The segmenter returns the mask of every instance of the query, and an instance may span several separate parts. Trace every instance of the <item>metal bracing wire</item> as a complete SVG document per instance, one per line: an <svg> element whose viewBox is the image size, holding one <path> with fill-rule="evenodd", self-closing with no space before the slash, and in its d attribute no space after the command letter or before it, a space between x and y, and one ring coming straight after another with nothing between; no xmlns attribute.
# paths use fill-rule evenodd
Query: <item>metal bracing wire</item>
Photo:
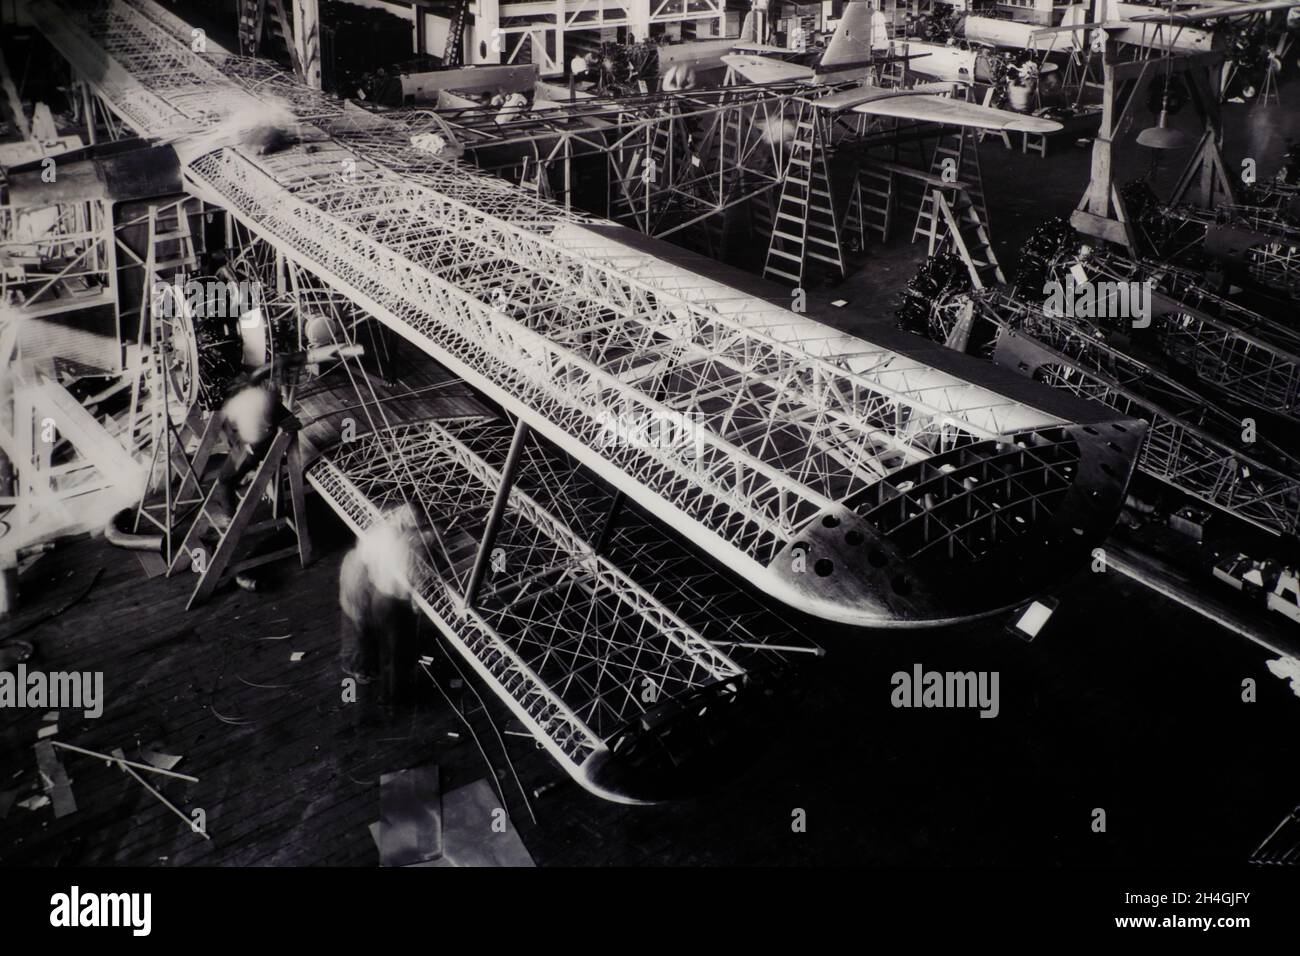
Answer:
<svg viewBox="0 0 1300 956"><path fill-rule="evenodd" d="M250 63L221 54L195 56L147 3L118 1L85 28L57 24L57 39L75 60L93 46L94 64L126 76L105 98L134 109L155 136L180 128L203 129L221 113L255 101L252 91L282 95L298 119L313 122L336 139L252 160L227 148L199 157L186 173L193 186L223 202L253 228L444 361L454 358L473 383L553 424L580 445L588 445L610 416L685 414L698 418L705 454L686 459L675 449L626 449L618 467L741 552L766 562L813 516L890 469L949 447L1055 421L972 385L752 298L728 312L643 254L628 264L624 250L580 228L583 220L473 171L433 159L387 133L386 120L344 108ZM718 416L693 400L706 389L730 388L730 414ZM568 329L598 325L597 316L611 333L580 344L564 337ZM672 404L648 397L671 382ZM775 373L784 383L779 394L762 383ZM201 86L212 92L202 103L190 94Z"/></svg>

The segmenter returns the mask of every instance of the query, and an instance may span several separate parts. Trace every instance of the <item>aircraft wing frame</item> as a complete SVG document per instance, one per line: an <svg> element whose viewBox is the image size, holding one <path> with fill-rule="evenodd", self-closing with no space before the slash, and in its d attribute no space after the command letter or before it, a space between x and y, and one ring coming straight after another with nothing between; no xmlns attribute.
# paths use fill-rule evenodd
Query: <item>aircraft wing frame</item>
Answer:
<svg viewBox="0 0 1300 956"><path fill-rule="evenodd" d="M1232 18L1262 14L1274 11L1291 9L1300 5L1296 0L1253 0L1253 2L1235 2L1235 0L1226 0L1226 2L1214 3L1191 9L1182 10L1178 12L1143 14L1130 17L1129 22L1173 25L1178 26L1193 26L1210 20Z"/></svg>
<svg viewBox="0 0 1300 956"><path fill-rule="evenodd" d="M151 0L114 0L82 16L55 0L36 0L29 9L38 26L115 111L147 137L174 141L188 187L486 395L661 520L762 590L807 612L846 622L906 627L920 615L959 619L846 571L819 590L794 577L790 550L825 546L826 577L859 561L831 529L851 522L856 536L874 535L853 508L867 493L885 494L891 475L971 445L990 448L1063 425L1059 417L910 355L833 329L779 303L700 276L633 246L600 220L551 204L479 170L432 156L409 143L396 123L299 85L260 61L192 52L189 31L157 20ZM270 153L240 140L237 127L264 112L267 98L284 103L299 141ZM692 442L668 445L602 441L610 427L646 419L689 423ZM931 525L921 534L967 534Z"/></svg>
<svg viewBox="0 0 1300 956"><path fill-rule="evenodd" d="M860 114L987 129L1044 134L1060 131L1063 125L1056 121L967 102L925 91L909 91L864 87L832 94L814 101L821 108L831 110L847 109Z"/></svg>
<svg viewBox="0 0 1300 956"><path fill-rule="evenodd" d="M766 84L794 81L812 81L816 72L811 67L763 56L744 54L727 54L722 57L723 62L749 83Z"/></svg>

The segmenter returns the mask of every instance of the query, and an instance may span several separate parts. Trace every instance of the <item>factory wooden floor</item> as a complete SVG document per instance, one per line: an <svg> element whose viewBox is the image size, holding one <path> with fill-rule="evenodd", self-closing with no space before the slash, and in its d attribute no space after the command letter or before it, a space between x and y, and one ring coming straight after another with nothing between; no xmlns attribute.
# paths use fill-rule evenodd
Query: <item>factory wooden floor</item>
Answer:
<svg viewBox="0 0 1300 956"><path fill-rule="evenodd" d="M520 836L538 865L852 863L974 865L1241 862L1295 802L1295 742L1277 730L1295 718L1296 699L1266 668L1259 650L1118 576L1083 573L1060 593L1062 609L1049 634L1027 647L993 626L942 634L822 634L832 657L808 668L785 728L768 742L768 752L736 781L695 800L643 809L596 800L575 785L489 700L499 741L469 690L452 687L453 673L426 630L420 648L437 659L439 683L469 716L486 761L457 711L428 683L423 700L389 718L364 686L358 704L343 704L336 655L336 574L348 536L329 510L311 500L318 561L304 571L291 561L274 567L257 595L229 588L195 611L184 611L193 577L147 578L137 557L98 540L81 540L42 558L22 579L29 603L0 629L0 640L23 628L46 670L103 670L105 713L96 721L62 710L56 739L103 753L121 747L131 759L144 747L185 757L177 767L201 782L163 782L160 792L184 811L204 810L211 841L205 841L121 771L93 758L60 752L79 809L57 820L50 807L11 806L0 822L0 865L378 865L368 826L379 817L381 774L434 762L445 792L497 773ZM970 713L897 710L890 706L890 674L916 662L928 668L991 668L1002 672L1002 713L996 721ZM44 712L0 710L0 790L18 789L18 802L42 793L33 752ZM1111 812L1111 833L1094 835L1087 815L1098 805ZM1241 704L1241 677L1259 681L1259 703ZM794 809L807 812L807 832L791 830ZM505 745L523 788L517 787L501 752ZM538 822L531 821L520 791L526 792Z"/></svg>
<svg viewBox="0 0 1300 956"><path fill-rule="evenodd" d="M314 497L309 503L318 558L304 571L292 559L268 570L257 594L227 587L205 605L185 611L194 576L148 578L136 554L85 538L41 558L21 579L28 602L0 627L0 640L17 635L36 644L37 655L28 665L48 671L103 671L105 710L97 720L63 709L54 739L105 754L121 746L128 759L139 760L141 748L185 758L174 769L200 778L197 785L143 774L170 802L187 813L203 809L210 841L203 839L127 774L95 758L58 750L77 804L76 812L57 820L50 805L29 809L13 802L0 820L0 865L377 865L379 856L367 827L379 818L381 774L437 762L443 792L498 774L512 820L537 864L702 862L702 844L664 827L664 809L639 810L597 800L571 782L487 693L492 721L435 643L429 624L421 622L420 650L434 657L438 687L425 681L415 701L391 714L377 704L374 685L362 687L358 703L344 703L337 657L337 573L350 536L328 508ZM46 711L0 709L0 787L20 802L43 793L33 751ZM666 811L674 818L691 819L690 804ZM716 814L705 813L689 827L707 827ZM532 822L520 790L526 793L539 822ZM491 761L491 771L461 713Z"/></svg>
<svg viewBox="0 0 1300 956"><path fill-rule="evenodd" d="M64 710L56 739L104 753L120 746L133 758L141 746L185 757L176 769L201 778L197 785L145 775L179 808L205 811L210 841L203 840L129 776L92 758L60 751L79 808L76 813L56 821L48 807L31 812L15 805L0 824L0 856L6 863L73 864L374 864L378 856L366 826L377 819L379 775L436 760L437 741L460 723L450 711L413 710L390 719L372 701L372 687L363 687L357 704L343 703L337 654L337 571L342 549L334 546L312 568L297 574L291 562L265 594L226 589L204 608L184 611L193 577L147 579L136 556L98 541L84 541L42 560L23 589L41 597L13 622L10 632L76 598L94 581L89 593L57 618L24 634L37 643L40 665L47 670L104 671L104 716L94 721ZM32 747L41 724L41 711L28 711L5 723L3 743L4 776L0 787L22 786L21 801L34 784Z"/></svg>

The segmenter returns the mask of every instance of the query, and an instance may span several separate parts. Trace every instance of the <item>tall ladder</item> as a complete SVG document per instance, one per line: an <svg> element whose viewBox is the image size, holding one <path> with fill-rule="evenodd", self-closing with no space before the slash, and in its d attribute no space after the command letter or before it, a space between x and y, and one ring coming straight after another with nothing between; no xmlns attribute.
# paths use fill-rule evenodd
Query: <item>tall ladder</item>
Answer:
<svg viewBox="0 0 1300 956"><path fill-rule="evenodd" d="M303 69L293 37L291 17L286 13L282 0L240 0L238 10L239 24L238 33L241 54L248 56L261 55L262 39L264 35L280 41L286 50L295 73L301 77Z"/></svg>
<svg viewBox="0 0 1300 956"><path fill-rule="evenodd" d="M238 11L238 33L240 53L245 56L258 56L261 38L263 31L263 20L265 8L265 0L239 0Z"/></svg>
<svg viewBox="0 0 1300 956"><path fill-rule="evenodd" d="M930 166L930 174L942 183L951 183L940 188L950 207L957 205L956 190L963 188L986 229L989 223L983 192L978 153L978 143L973 129L961 127L945 132L936 145ZM939 211L934 201L935 189L927 188L919 208L912 241L932 235L940 228Z"/></svg>
<svg viewBox="0 0 1300 956"><path fill-rule="evenodd" d="M197 250L189 219L188 203L181 201L160 207L150 206L148 221L146 272L148 278L160 280L170 279L178 274L189 274L198 269Z"/></svg>
<svg viewBox="0 0 1300 956"><path fill-rule="evenodd" d="M887 241L896 205L895 173L869 164L862 164L857 168L849 203L843 223L843 231L856 233L861 247L865 247L868 232L878 234L882 242Z"/></svg>
<svg viewBox="0 0 1300 956"><path fill-rule="evenodd" d="M457 67L463 64L463 30L467 18L470 0L458 0L453 10L450 18L446 42L442 59L443 68Z"/></svg>
<svg viewBox="0 0 1300 956"><path fill-rule="evenodd" d="M664 108L652 124L644 154L639 146L630 147L622 153L630 158L625 167L619 167L616 162L617 190L611 190L611 209L615 219L631 217L640 231L651 234L652 230L651 216L656 207L655 194L667 186L674 146L673 141L678 126L672 107Z"/></svg>
<svg viewBox="0 0 1300 956"><path fill-rule="evenodd" d="M153 307L153 291L158 284L170 285L175 278L197 270L198 262L196 245L189 223L188 200L182 200L163 206L149 206L146 219L147 227L144 260L137 260L143 269L143 287L137 319L136 353L142 363L155 363L154 368L161 374L163 356L160 351L167 348L158 315ZM133 383L131 399L132 418L131 439L135 441L143 424L158 425L157 409L143 407L140 401L142 376L146 370L142 364Z"/></svg>
<svg viewBox="0 0 1300 956"><path fill-rule="evenodd" d="M670 104L662 110L662 119L654 124L654 130L647 156L647 164L654 162L654 183L667 185L667 178L671 173L670 167L673 151L673 141L677 126L675 112Z"/></svg>
<svg viewBox="0 0 1300 956"><path fill-rule="evenodd" d="M927 234L929 255L947 247L961 257L967 268L976 289L983 289L995 284L1002 285L1006 280L993 250L987 230L977 208L966 189L946 190L933 186L927 196L936 211L933 227ZM954 196L953 202L949 202L946 192Z"/></svg>
<svg viewBox="0 0 1300 956"><path fill-rule="evenodd" d="M806 101L800 110L772 232L764 272L765 277L792 282L801 288L811 261L832 267L839 279L845 274L841 248L838 216L834 208L828 168L815 105Z"/></svg>
<svg viewBox="0 0 1300 956"><path fill-rule="evenodd" d="M135 512L134 530L138 532L145 521L163 533L165 560L170 561L174 555L174 536L183 512L197 504L198 477L202 472L213 446L210 437L201 433L202 413L197 404L188 410L186 419L178 424L172 417L173 402L182 398L171 393L173 383L168 372L171 355L177 344L170 341L168 324L163 321L153 295L154 283L166 283L197 271L198 258L195 240L190 226L188 201L183 200L164 206L148 207L144 280L136 355L153 370L153 387L148 407L140 405L141 366L132 385L132 441L146 424L150 430L151 458L144 492ZM150 491L162 488L163 502L150 503ZM183 293L169 307L187 308ZM147 348L143 337L148 329ZM191 454L190 445L198 444Z"/></svg>
<svg viewBox="0 0 1300 956"><path fill-rule="evenodd" d="M874 67L875 85L885 88L892 88L901 89L906 85L908 78L907 60L897 59L891 55L886 61Z"/></svg>
<svg viewBox="0 0 1300 956"><path fill-rule="evenodd" d="M722 174L721 186L718 197L721 204L726 205L743 176L743 165L748 144L740 106L724 109L719 122L718 137L716 147ZM719 259L724 258L727 251L727 223L730 213L725 211L708 218L703 223L711 257Z"/></svg>

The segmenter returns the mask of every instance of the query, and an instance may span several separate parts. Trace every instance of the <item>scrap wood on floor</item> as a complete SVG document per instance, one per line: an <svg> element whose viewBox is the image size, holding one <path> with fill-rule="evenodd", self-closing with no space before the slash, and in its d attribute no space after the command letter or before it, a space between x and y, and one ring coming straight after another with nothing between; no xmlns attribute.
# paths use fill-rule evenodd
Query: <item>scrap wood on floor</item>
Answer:
<svg viewBox="0 0 1300 956"><path fill-rule="evenodd" d="M497 791L485 778L443 794L438 791L438 767L431 766L384 775L381 781L381 820L368 828L379 850L381 866L441 867L534 867L534 862L498 797Z"/></svg>

